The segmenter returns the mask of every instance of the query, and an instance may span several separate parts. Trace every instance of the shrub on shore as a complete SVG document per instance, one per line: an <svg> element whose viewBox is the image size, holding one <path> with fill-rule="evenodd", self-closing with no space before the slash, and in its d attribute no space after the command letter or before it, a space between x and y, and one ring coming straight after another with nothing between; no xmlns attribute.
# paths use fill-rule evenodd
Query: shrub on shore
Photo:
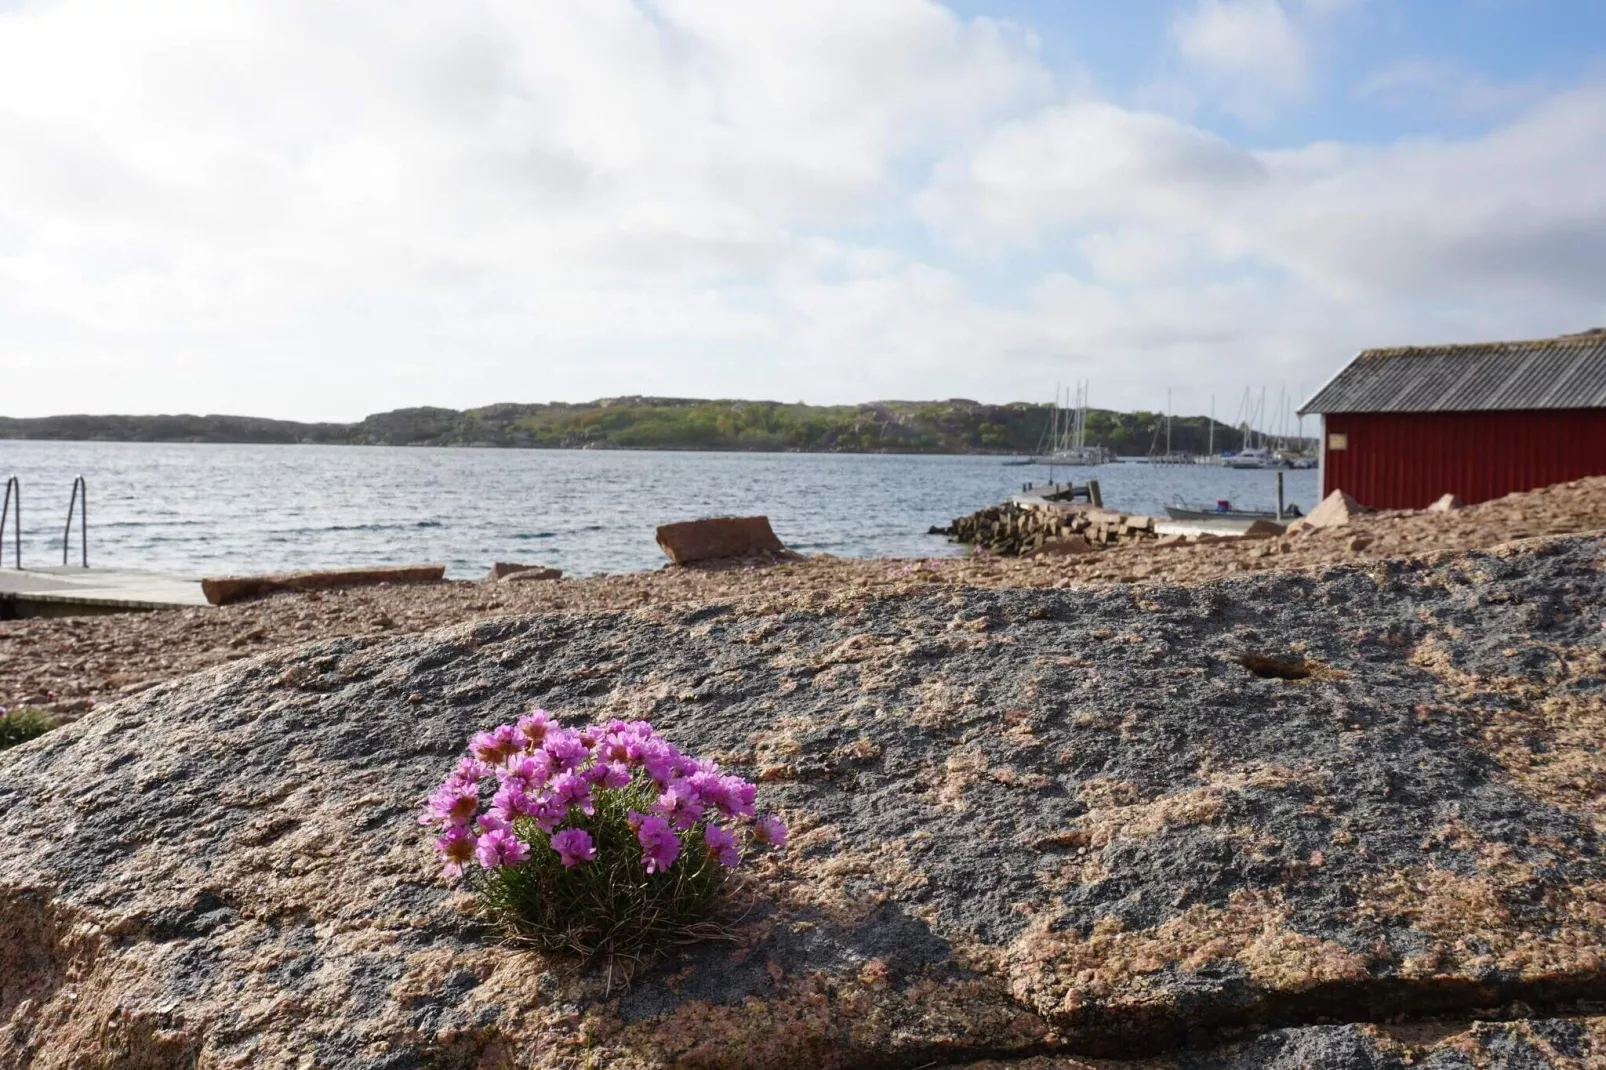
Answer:
<svg viewBox="0 0 1606 1070"><path fill-rule="evenodd" d="M25 709L10 711L5 707L0 707L0 750L31 740L57 727L55 720L43 712Z"/></svg>
<svg viewBox="0 0 1606 1070"><path fill-rule="evenodd" d="M538 708L519 720L476 735L458 766L429 798L420 822L440 829L435 845L446 877L466 879L484 908L516 937L548 950L639 961L664 944L697 940L721 932L711 918L748 846L785 846L786 829L776 817L755 812L756 785L721 771L714 762L684 755L644 721L612 721L575 730L564 726Z"/></svg>

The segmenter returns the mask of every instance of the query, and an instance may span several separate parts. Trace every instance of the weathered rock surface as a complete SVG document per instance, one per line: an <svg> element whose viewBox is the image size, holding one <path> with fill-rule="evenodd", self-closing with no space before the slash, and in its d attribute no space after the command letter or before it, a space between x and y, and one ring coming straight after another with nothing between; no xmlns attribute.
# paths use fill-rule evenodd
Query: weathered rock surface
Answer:
<svg viewBox="0 0 1606 1070"><path fill-rule="evenodd" d="M718 517L661 525L656 530L656 538L659 546L675 565L742 557L772 556L783 553L785 548L773 531L766 516Z"/></svg>
<svg viewBox="0 0 1606 1070"><path fill-rule="evenodd" d="M309 591L399 583L438 582L444 578L445 565L414 565L410 566L390 566L205 578L201 582L203 594L211 605L220 606L250 598L286 591Z"/></svg>
<svg viewBox="0 0 1606 1070"><path fill-rule="evenodd" d="M1364 1067L1368 1070L1405 1070L1410 1067L1432 1070L1535 1070L1547 1067L1587 1070L1606 1064L1606 1018L1460 1022L1441 1021L1392 1026L1358 1025L1322 1026L1277 1030L1247 1042L1210 1050L1185 1052L1172 1057L1119 1062L1050 1056L972 1063L964 1070L1328 1070L1332 1068Z"/></svg>
<svg viewBox="0 0 1606 1070"><path fill-rule="evenodd" d="M1478 1027L1489 1049L1530 1052L1505 1066L1587 1065L1601 1049L1593 1000L1606 999L1606 861L1600 852L1606 789L1602 540L1583 536L1512 549L1301 575L1267 574L1196 588L941 590L809 608L648 610L496 619L404 639L339 639L276 652L156 687L0 757L0 1065L205 1066L912 1066L1014 1055L1152 1055L1178 1067L1390 1066L1382 1040L1347 1023L1433 1013L1473 1016L1503 1007L1522 1021ZM793 848L760 864L737 944L693 947L611 993L599 973L496 944L435 871L414 807L474 731L535 701L573 716L649 716L683 745L748 770L794 826ZM1279 1025L1292 1028L1213 1054L1164 1052ZM1300 680L1258 675L1243 666L1296 666ZM1486 1065L1440 1049L1426 1066Z"/></svg>

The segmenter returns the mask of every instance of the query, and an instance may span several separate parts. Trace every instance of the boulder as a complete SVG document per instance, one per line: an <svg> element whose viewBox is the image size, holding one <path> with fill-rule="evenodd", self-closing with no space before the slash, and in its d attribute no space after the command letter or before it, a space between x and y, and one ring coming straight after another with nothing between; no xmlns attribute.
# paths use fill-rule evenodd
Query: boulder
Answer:
<svg viewBox="0 0 1606 1070"><path fill-rule="evenodd" d="M674 564L683 565L704 561L743 557L772 556L782 554L786 549L773 532L766 516L710 518L669 524L658 527L656 533L658 544Z"/></svg>
<svg viewBox="0 0 1606 1070"><path fill-rule="evenodd" d="M532 567L508 573L501 577L501 582L551 581L561 579L563 574L562 570L554 568Z"/></svg>
<svg viewBox="0 0 1606 1070"><path fill-rule="evenodd" d="M1464 504L1460 498L1452 493L1446 493L1426 508L1428 513L1444 513L1464 509Z"/></svg>
<svg viewBox="0 0 1606 1070"><path fill-rule="evenodd" d="M1307 532L1337 528L1348 525L1354 517L1370 511L1358 503L1346 492L1335 489L1307 516L1294 521L1287 529L1289 533Z"/></svg>
<svg viewBox="0 0 1606 1070"><path fill-rule="evenodd" d="M1597 674L1603 652L1601 538L1570 536L1442 562L1400 560L1384 585L1359 570L1257 574L1196 588L945 589L807 609L793 602L491 618L423 635L332 639L267 652L96 707L78 721L0 755L0 1067L611 1067L910 1067L1025 1056L1067 1070L1076 1056L1165 1057L1158 1067L1374 1069L1471 1027L1444 1023L1505 1013L1425 1065L1556 1066L1596 1065L1603 1023L1533 1013L1606 992L1606 799ZM786 852L761 856L723 923L732 939L680 947L631 977L507 943L472 914L472 898L440 877L417 807L476 730L512 718L535 702L570 720L646 715L680 745L761 779L759 806L782 811L794 833ZM1297 649L1299 673L1255 671Z"/></svg>
<svg viewBox="0 0 1606 1070"><path fill-rule="evenodd" d="M445 565L411 565L404 566L361 568L205 578L201 582L203 594L211 605L218 606L283 591L302 591L393 583L437 582L444 578Z"/></svg>
<svg viewBox="0 0 1606 1070"><path fill-rule="evenodd" d="M485 578L487 583L497 581L510 574L540 567L527 564L504 562L497 562L492 565Z"/></svg>

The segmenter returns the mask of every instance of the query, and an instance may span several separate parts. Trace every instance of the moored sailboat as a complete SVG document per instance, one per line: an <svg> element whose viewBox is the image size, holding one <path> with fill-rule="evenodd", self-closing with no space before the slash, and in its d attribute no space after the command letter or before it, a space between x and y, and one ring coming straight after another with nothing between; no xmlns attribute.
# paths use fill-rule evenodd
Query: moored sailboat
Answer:
<svg viewBox="0 0 1606 1070"><path fill-rule="evenodd" d="M1077 384L1072 408L1061 410L1058 391L1046 441L1048 445L1047 451L1032 459L1035 463L1053 466L1094 466L1106 463L1112 458L1108 450L1100 446L1087 444L1086 437L1088 383Z"/></svg>

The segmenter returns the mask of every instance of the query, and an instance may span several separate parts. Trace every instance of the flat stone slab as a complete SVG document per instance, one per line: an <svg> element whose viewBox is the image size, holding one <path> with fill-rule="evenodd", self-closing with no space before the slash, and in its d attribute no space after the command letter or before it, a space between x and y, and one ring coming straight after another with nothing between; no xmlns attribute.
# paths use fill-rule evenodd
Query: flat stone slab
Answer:
<svg viewBox="0 0 1606 1070"><path fill-rule="evenodd" d="M1385 1047L1336 1026L1435 1015L1517 1019L1479 1037L1541 1054L1511 1066L1569 1066L1597 1051L1606 981L1606 632L1603 540L1572 536L1503 550L1180 587L937 591L741 612L726 607L501 618L405 639L340 639L269 654L154 688L0 756L0 1065L119 1059L127 1065L499 1066L940 1066L999 1056L1157 1058L1162 1066L1375 1070ZM780 808L795 832L789 851L759 859L731 942L687 947L623 986L602 971L500 944L441 880L415 809L475 730L513 717L535 701L571 719L647 716L679 744L758 778L762 808ZM1182 1055L1271 1029L1243 1055ZM1445 1049L1419 1065L1476 1067Z"/></svg>
<svg viewBox="0 0 1606 1070"><path fill-rule="evenodd" d="M779 555L785 552L785 548L773 531L766 516L716 517L661 525L656 530L656 538L660 547L673 564L680 565L742 557Z"/></svg>
<svg viewBox="0 0 1606 1070"><path fill-rule="evenodd" d="M205 598L211 605L223 605L280 592L324 590L342 587L367 586L390 583L424 583L439 582L444 578L445 566L436 564L398 565L203 578L199 583Z"/></svg>
<svg viewBox="0 0 1606 1070"><path fill-rule="evenodd" d="M26 602L112 609L142 610L207 605L199 580L186 577L133 570L63 566L25 569L0 569L0 599L13 599Z"/></svg>

